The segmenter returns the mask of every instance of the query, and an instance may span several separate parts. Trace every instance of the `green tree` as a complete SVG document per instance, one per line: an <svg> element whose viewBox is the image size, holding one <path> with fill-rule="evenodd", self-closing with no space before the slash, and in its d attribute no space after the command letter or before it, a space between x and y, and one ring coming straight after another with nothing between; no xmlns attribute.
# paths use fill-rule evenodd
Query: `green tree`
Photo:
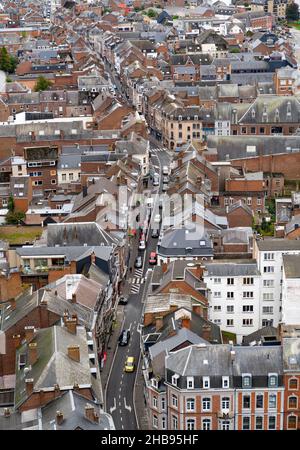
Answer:
<svg viewBox="0 0 300 450"><path fill-rule="evenodd" d="M158 15L157 14L153 9L149 9L147 13L148 17L150 18L154 18Z"/></svg>
<svg viewBox="0 0 300 450"><path fill-rule="evenodd" d="M14 200L12 195L10 195L8 202L8 208L9 212L13 212L15 207L14 204Z"/></svg>
<svg viewBox="0 0 300 450"><path fill-rule="evenodd" d="M7 215L6 216L6 223L9 225L16 225L20 223L25 217L25 213L20 211L9 211Z"/></svg>
<svg viewBox="0 0 300 450"><path fill-rule="evenodd" d="M299 5L293 2L289 5L287 5L286 10L286 19L289 21L297 21L299 18Z"/></svg>
<svg viewBox="0 0 300 450"><path fill-rule="evenodd" d="M7 50L6 47L2 47L0 51L0 69L4 71L9 73L13 73L15 70L18 63L18 61L15 57L10 55Z"/></svg>
<svg viewBox="0 0 300 450"><path fill-rule="evenodd" d="M238 48L234 48L230 50L230 53L240 53L240 49Z"/></svg>
<svg viewBox="0 0 300 450"><path fill-rule="evenodd" d="M34 89L35 92L44 91L48 89L52 84L51 81L50 81L43 76L39 76L38 78L35 86Z"/></svg>

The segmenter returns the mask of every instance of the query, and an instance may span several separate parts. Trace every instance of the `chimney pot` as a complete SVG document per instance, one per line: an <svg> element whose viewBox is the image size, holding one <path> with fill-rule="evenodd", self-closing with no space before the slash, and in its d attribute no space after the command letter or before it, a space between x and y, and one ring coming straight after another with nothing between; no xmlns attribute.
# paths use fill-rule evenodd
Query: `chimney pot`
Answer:
<svg viewBox="0 0 300 450"><path fill-rule="evenodd" d="M69 358L77 362L81 361L80 360L80 349L79 345L74 345L76 346L69 346L68 349L68 354Z"/></svg>
<svg viewBox="0 0 300 450"><path fill-rule="evenodd" d="M18 334L14 335L13 334L13 339L15 346L15 348L18 348L21 344L21 336Z"/></svg>
<svg viewBox="0 0 300 450"><path fill-rule="evenodd" d="M56 411L56 421L57 425L61 425L63 423L64 417L62 412L60 411Z"/></svg>
<svg viewBox="0 0 300 450"><path fill-rule="evenodd" d="M35 364L38 359L38 352L37 343L35 342L33 342L28 345L29 357L29 363L31 366Z"/></svg>
<svg viewBox="0 0 300 450"><path fill-rule="evenodd" d="M181 320L182 320L182 327L185 328L190 329L190 318L187 316L183 316Z"/></svg>
<svg viewBox="0 0 300 450"><path fill-rule="evenodd" d="M76 303L76 293L72 293L72 296L71 303Z"/></svg>
<svg viewBox="0 0 300 450"><path fill-rule="evenodd" d="M34 326L25 326L24 331L25 329L25 338L27 343L29 343L33 338L35 334L35 330Z"/></svg>
<svg viewBox="0 0 300 450"><path fill-rule="evenodd" d="M98 423L99 421L99 416L95 410L94 406L89 404L86 404L85 409L85 415L87 419L93 422Z"/></svg>

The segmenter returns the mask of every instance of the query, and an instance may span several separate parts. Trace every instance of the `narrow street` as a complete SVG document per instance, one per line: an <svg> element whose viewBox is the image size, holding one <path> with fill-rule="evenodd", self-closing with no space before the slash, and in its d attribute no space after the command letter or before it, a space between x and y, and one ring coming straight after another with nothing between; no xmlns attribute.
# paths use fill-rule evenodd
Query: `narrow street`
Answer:
<svg viewBox="0 0 300 450"><path fill-rule="evenodd" d="M112 414L116 428L119 430L134 430L138 428L134 411L133 398L134 386L137 374L136 370L132 373L126 373L123 371L127 356L133 356L137 367L140 351L140 336L138 329L141 319L145 297L147 283L151 274L151 269L148 264L150 252L156 250L157 239L151 237L151 230L149 226L148 233L148 237L145 251L138 250L138 237L135 238L131 254L130 265L132 272L129 270L126 278L125 291L129 299L128 303L124 308L124 320L123 329L129 329L131 334L128 346L118 346L113 361L113 365L107 387L106 394L106 411ZM157 151L152 156L152 161L154 166L158 167L157 171L162 172L159 168L165 165L170 165L170 156L164 151ZM137 254L143 255L143 269L134 269L134 262ZM158 193L158 188L152 187L152 194ZM159 181L162 182L162 176ZM161 192L161 184L159 190Z"/></svg>

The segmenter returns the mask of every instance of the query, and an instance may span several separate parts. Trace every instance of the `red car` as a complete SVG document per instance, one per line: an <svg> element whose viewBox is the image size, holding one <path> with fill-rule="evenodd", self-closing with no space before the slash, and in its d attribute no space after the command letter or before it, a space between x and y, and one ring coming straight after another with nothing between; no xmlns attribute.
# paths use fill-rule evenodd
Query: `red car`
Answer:
<svg viewBox="0 0 300 450"><path fill-rule="evenodd" d="M156 252L151 252L150 255L149 260L149 264L156 265L157 263L157 256Z"/></svg>

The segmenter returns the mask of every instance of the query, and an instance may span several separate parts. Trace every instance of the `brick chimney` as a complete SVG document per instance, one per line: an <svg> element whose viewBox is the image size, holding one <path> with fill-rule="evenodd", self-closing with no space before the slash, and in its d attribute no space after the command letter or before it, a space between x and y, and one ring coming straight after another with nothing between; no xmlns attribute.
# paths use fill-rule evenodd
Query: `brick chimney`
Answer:
<svg viewBox="0 0 300 450"><path fill-rule="evenodd" d="M163 326L163 317L161 316L159 316L155 318L155 321L156 331L159 331Z"/></svg>
<svg viewBox="0 0 300 450"><path fill-rule="evenodd" d="M32 394L33 390L34 383L34 379L32 378L27 378L29 379L25 379L26 389L26 393L28 396Z"/></svg>
<svg viewBox="0 0 300 450"><path fill-rule="evenodd" d="M81 361L80 360L80 349L79 345L74 345L76 346L69 346L67 350L68 350L68 357L73 360L77 362Z"/></svg>
<svg viewBox="0 0 300 450"><path fill-rule="evenodd" d="M56 411L56 424L58 425L62 425L64 418L63 413L60 411Z"/></svg>
<svg viewBox="0 0 300 450"><path fill-rule="evenodd" d="M34 326L25 326L24 331L25 329L25 338L27 343L28 343L33 339L35 334L35 330Z"/></svg>
<svg viewBox="0 0 300 450"><path fill-rule="evenodd" d="M194 313L198 315L201 316L201 305L197 304L193 304L192 307L193 314Z"/></svg>
<svg viewBox="0 0 300 450"><path fill-rule="evenodd" d="M99 416L95 410L94 406L90 405L91 404L86 404L85 409L85 417L92 422L97 423L99 423Z"/></svg>
<svg viewBox="0 0 300 450"><path fill-rule="evenodd" d="M18 334L14 335L13 336L13 340L16 350L21 344L21 336Z"/></svg>
<svg viewBox="0 0 300 450"><path fill-rule="evenodd" d="M191 323L190 317L186 316L184 316L181 318L182 322L182 327L185 328L190 329L190 321Z"/></svg>
<svg viewBox="0 0 300 450"><path fill-rule="evenodd" d="M207 324L204 324L202 328L202 338L208 341L210 341L211 337L211 325Z"/></svg>
<svg viewBox="0 0 300 450"><path fill-rule="evenodd" d="M94 264L95 264L96 258L94 251L91 255L91 263Z"/></svg>
<svg viewBox="0 0 300 450"><path fill-rule="evenodd" d="M76 303L76 293L72 293L72 296L71 303Z"/></svg>
<svg viewBox="0 0 300 450"><path fill-rule="evenodd" d="M65 310L63 314L63 321L66 326L66 322L69 317L69 313L68 310Z"/></svg>
<svg viewBox="0 0 300 450"><path fill-rule="evenodd" d="M16 302L15 298L11 298L10 300L9 298L9 302L11 306L11 310L14 310L16 307Z"/></svg>
<svg viewBox="0 0 300 450"><path fill-rule="evenodd" d="M74 334L76 334L77 324L77 319L75 318L68 318L65 323L67 329L69 333Z"/></svg>
<svg viewBox="0 0 300 450"><path fill-rule="evenodd" d="M35 364L37 362L38 358L38 352L37 343L35 342L31 342L28 346L29 363L31 366Z"/></svg>

